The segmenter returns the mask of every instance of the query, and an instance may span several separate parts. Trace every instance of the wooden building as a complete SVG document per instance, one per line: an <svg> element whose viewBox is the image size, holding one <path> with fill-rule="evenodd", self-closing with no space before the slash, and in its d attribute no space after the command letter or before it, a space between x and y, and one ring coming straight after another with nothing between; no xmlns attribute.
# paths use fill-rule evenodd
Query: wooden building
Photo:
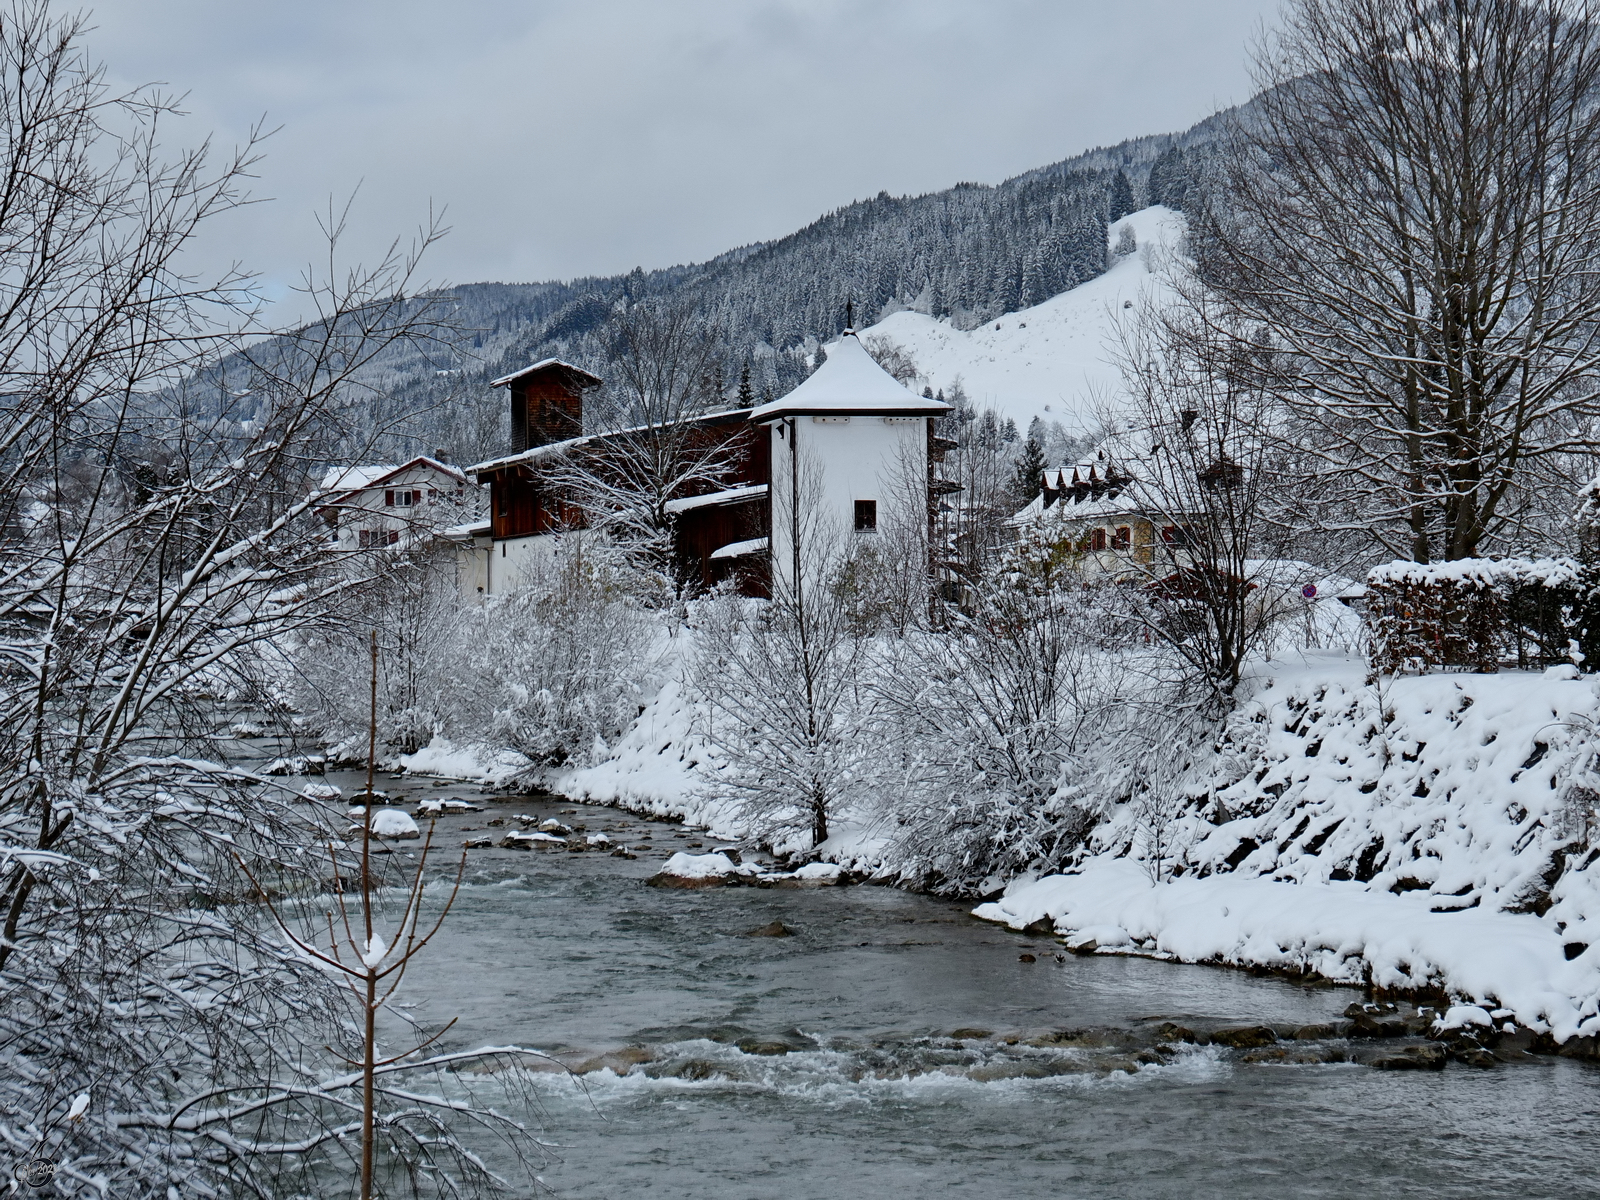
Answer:
<svg viewBox="0 0 1600 1200"><path fill-rule="evenodd" d="M914 447L918 460L940 455L944 443L933 437L930 422L949 406L915 395L878 366L848 331L821 367L787 398L760 407L710 413L670 427L676 454L718 460L716 472L696 472L665 507L674 520L673 558L678 577L696 591L730 582L747 595L766 595L770 588L773 535L772 485L775 451L791 459L801 441L818 483L819 503L829 508L829 526L855 538L875 535L877 504L904 482L907 447ZM641 460L631 443L665 435L659 426L584 435L583 396L602 383L595 375L551 358L493 382L509 389L512 439L511 452L467 469L490 492L488 520L447 531L461 548L463 590L487 595L509 590L542 559L559 552L563 533L583 527L586 517L568 489L574 465L598 480Z"/></svg>

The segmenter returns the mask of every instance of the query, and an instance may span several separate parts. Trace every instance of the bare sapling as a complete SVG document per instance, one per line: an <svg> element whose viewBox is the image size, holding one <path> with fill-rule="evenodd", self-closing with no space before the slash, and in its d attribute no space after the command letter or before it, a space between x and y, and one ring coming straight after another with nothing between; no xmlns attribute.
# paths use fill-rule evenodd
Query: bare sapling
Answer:
<svg viewBox="0 0 1600 1200"><path fill-rule="evenodd" d="M760 836L778 846L805 847L814 853L829 838L834 818L861 789L874 757L864 727L869 717L857 675L864 651L839 588L843 537L822 509L820 466L795 446L797 422L788 420L783 435L792 452L779 457L773 505L774 553L771 600L764 602L723 595L704 609L695 673L710 737L724 755L716 786L742 810Z"/></svg>
<svg viewBox="0 0 1600 1200"><path fill-rule="evenodd" d="M501 1055L544 1057L517 1047L504 1047L419 1059L421 1052L444 1036L456 1023L455 1017L436 1032L400 1053L381 1057L377 1025L380 1012L394 998L410 966L442 928L459 893L466 863L464 851L442 908L425 928L421 910L436 824L431 820L391 933L382 931L373 867L379 664L378 636L375 628L370 634L369 723L366 786L362 801L358 912L352 914L335 847L330 843L333 907L323 913L324 934L320 937L303 933L285 917L269 891L257 888L279 931L301 952L342 982L361 1012L361 1059L339 1055L348 1065L360 1068L357 1077L333 1081L332 1087L360 1082L360 1198L366 1200L382 1194L377 1179L376 1153L380 1127L415 1118L418 1097L409 1086L402 1091L391 1086L390 1076ZM380 1112L380 1095L392 1089L402 1104L392 1115ZM474 1114L488 1124L504 1124L506 1119L487 1111ZM439 1097L430 1102L443 1109L470 1108ZM496 1188L499 1182L485 1172L478 1182ZM408 1160L404 1165L415 1176L418 1162Z"/></svg>

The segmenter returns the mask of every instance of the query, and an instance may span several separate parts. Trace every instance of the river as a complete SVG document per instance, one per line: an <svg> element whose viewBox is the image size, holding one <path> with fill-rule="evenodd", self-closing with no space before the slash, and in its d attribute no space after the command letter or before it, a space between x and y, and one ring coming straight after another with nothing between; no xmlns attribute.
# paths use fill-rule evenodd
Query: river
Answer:
<svg viewBox="0 0 1600 1200"><path fill-rule="evenodd" d="M448 926L406 982L407 1010L429 1030L457 1017L444 1046L513 1042L552 1050L573 1064L624 1049L616 1069L538 1077L543 1111L527 1115L557 1147L540 1175L553 1194L573 1198L871 1198L936 1195L980 1197L1565 1197L1600 1194L1592 1151L1600 1100L1600 1069L1552 1057L1482 1069L1388 1072L1349 1062L1288 1065L1212 1045L1153 1049L1160 1023L1256 1022L1287 1030L1336 1019L1359 993L1137 957L1063 955L1052 938L1021 936L970 918L965 905L882 887L655 889L644 884L670 852L708 841L692 830L554 798L494 797L467 785L383 780L408 806L426 796L465 796L487 809L440 820L441 868L468 837L500 836L513 813L558 820L639 848L636 860L597 851L474 849ZM779 921L793 936L751 936ZM329 777L354 794L354 774Z"/></svg>

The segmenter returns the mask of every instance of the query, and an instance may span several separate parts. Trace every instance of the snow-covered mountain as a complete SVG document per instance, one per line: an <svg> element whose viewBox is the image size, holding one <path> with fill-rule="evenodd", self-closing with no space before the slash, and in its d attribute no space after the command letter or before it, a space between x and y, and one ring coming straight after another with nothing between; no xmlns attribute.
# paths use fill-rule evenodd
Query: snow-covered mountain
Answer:
<svg viewBox="0 0 1600 1200"><path fill-rule="evenodd" d="M905 350L932 389L949 391L958 379L976 407L993 407L1000 419L1011 418L1024 430L1033 418L1060 422L1071 434L1096 424L1097 408L1114 400L1122 384L1114 361L1119 325L1138 311L1144 297L1157 301L1171 290L1161 277L1162 264L1176 248L1184 230L1183 215L1160 205L1138 211L1113 226L1110 236L1114 245L1123 226L1132 228L1138 249L1118 258L1105 273L1034 306L1011 313L969 331L956 328L951 322L910 310L899 311L861 331L863 338L886 338Z"/></svg>

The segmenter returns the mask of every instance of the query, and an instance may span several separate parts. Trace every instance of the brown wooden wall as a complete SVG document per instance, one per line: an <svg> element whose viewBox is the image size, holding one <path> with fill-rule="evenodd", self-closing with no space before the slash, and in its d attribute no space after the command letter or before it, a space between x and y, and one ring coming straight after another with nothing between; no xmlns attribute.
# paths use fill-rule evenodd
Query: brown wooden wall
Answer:
<svg viewBox="0 0 1600 1200"><path fill-rule="evenodd" d="M700 589L709 589L736 572L748 572L756 559L752 556L736 559L711 560L713 551L730 544L769 536L768 501L763 497L731 504L709 505L684 512L678 522L675 549L680 569L686 579L697 580Z"/></svg>
<svg viewBox="0 0 1600 1200"><path fill-rule="evenodd" d="M582 393L568 386L557 371L552 370L515 381L510 385L513 453L579 436L583 433Z"/></svg>

